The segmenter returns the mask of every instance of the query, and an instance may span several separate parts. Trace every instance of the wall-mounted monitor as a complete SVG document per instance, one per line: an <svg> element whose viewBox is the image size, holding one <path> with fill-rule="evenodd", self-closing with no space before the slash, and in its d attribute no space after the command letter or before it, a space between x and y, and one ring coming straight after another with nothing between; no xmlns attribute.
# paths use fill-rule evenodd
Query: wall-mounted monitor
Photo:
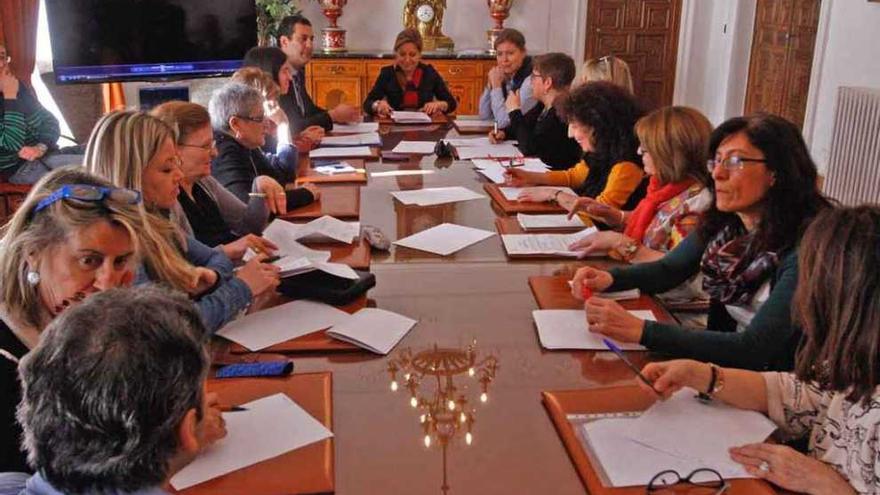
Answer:
<svg viewBox="0 0 880 495"><path fill-rule="evenodd" d="M255 0L46 0L55 75L57 83L85 83L142 80L168 80L229 75L238 68L246 51L257 44Z"/></svg>

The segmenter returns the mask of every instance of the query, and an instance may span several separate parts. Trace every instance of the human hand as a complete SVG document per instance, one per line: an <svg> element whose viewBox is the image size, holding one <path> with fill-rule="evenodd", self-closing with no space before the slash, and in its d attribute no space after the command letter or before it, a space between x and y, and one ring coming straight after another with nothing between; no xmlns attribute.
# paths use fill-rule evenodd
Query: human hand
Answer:
<svg viewBox="0 0 880 495"><path fill-rule="evenodd" d="M614 300L593 296L585 302L586 317L589 330L612 338L620 342L629 343L639 343L643 334L644 321L630 313Z"/></svg>
<svg viewBox="0 0 880 495"><path fill-rule="evenodd" d="M682 388L687 387L700 391L707 390L711 377L711 369L707 364L692 360L681 359L661 362L649 363L643 368L642 373L653 385L654 390L660 393L663 399L669 398L673 394ZM640 386L647 391L651 391L650 387L640 382Z"/></svg>
<svg viewBox="0 0 880 495"><path fill-rule="evenodd" d="M448 106L446 102L442 101L432 101L426 103L421 110L427 114L430 115L440 114L444 112Z"/></svg>
<svg viewBox="0 0 880 495"><path fill-rule="evenodd" d="M729 449L731 459L743 465L749 474L764 479L790 491L818 495L856 493L851 485L831 466L819 460L803 454L787 446L767 443L756 443Z"/></svg>
<svg viewBox="0 0 880 495"><path fill-rule="evenodd" d="M19 158L28 161L36 160L42 157L46 152L46 148L41 147L37 146L23 146L18 153Z"/></svg>
<svg viewBox="0 0 880 495"><path fill-rule="evenodd" d="M497 131L490 131L488 134L489 141L493 144L497 144L505 141L506 137L506 133L502 129Z"/></svg>
<svg viewBox="0 0 880 495"><path fill-rule="evenodd" d="M609 272L588 266L578 269L572 281L572 295L579 300L583 300L583 287L589 288L591 291L602 292L613 284L613 277Z"/></svg>
<svg viewBox="0 0 880 495"><path fill-rule="evenodd" d="M280 284L280 268L274 265L264 262L267 257L264 253L256 256L242 266L236 273L236 277L242 280L250 289L255 298L267 292L272 290Z"/></svg>
<svg viewBox="0 0 880 495"><path fill-rule="evenodd" d="M273 255L279 247L270 241L262 237L252 234L248 234L236 240L221 246L223 250L231 260L238 261L242 259L248 248L259 254Z"/></svg>
<svg viewBox="0 0 880 495"><path fill-rule="evenodd" d="M357 122L361 120L361 114L358 108L346 103L341 103L328 112L330 115L333 122L344 124Z"/></svg>
<svg viewBox="0 0 880 495"><path fill-rule="evenodd" d="M530 187L520 191L516 201L527 202L548 202L554 199L558 189L550 187Z"/></svg>
<svg viewBox="0 0 880 495"><path fill-rule="evenodd" d="M284 215L287 210L285 189L272 177L262 175L255 178L255 185L257 192L265 194L264 200L268 209L272 214L279 215Z"/></svg>
<svg viewBox="0 0 880 495"><path fill-rule="evenodd" d="M375 110L375 115L382 117L390 117L393 110L389 103L385 100L380 100L376 103Z"/></svg>
<svg viewBox="0 0 880 495"><path fill-rule="evenodd" d="M505 102L506 111L510 112L521 109L521 99L518 91L511 91L508 96Z"/></svg>
<svg viewBox="0 0 880 495"><path fill-rule="evenodd" d="M326 132L324 128L320 126L314 125L306 128L300 132L300 136L307 138L314 143L320 142L321 139L325 136Z"/></svg>
<svg viewBox="0 0 880 495"><path fill-rule="evenodd" d="M589 216L609 226L617 226L621 225L622 211L615 208L588 197L580 197L567 208L569 212L568 217L569 219L579 212L585 213Z"/></svg>
<svg viewBox="0 0 880 495"><path fill-rule="evenodd" d="M214 393L203 392L202 417L197 426L196 433L200 449L203 451L208 447L217 441L223 438L227 435L226 425L221 413L218 394Z"/></svg>
<svg viewBox="0 0 880 495"><path fill-rule="evenodd" d="M304 183L301 187L309 191L313 196L314 201L319 200L321 195L320 189L314 184L310 183Z"/></svg>
<svg viewBox="0 0 880 495"><path fill-rule="evenodd" d="M530 177L530 173L519 168L509 168L504 171L505 184L506 186L515 187L526 187L534 184Z"/></svg>
<svg viewBox="0 0 880 495"><path fill-rule="evenodd" d="M619 233L610 231L598 231L582 238L569 245L569 250L579 252L579 257L583 257L594 254L601 253L605 253L619 244L623 235Z"/></svg>
<svg viewBox="0 0 880 495"><path fill-rule="evenodd" d="M194 267L188 292L192 295L196 296L205 292L215 285L217 281L218 275L214 270L203 267Z"/></svg>
<svg viewBox="0 0 880 495"><path fill-rule="evenodd" d="M264 106L265 116L277 126L285 123L289 123L286 114L277 102L270 100L264 100Z"/></svg>
<svg viewBox="0 0 880 495"><path fill-rule="evenodd" d="M293 138L293 143L299 153L306 153L313 149L316 145L316 142L301 133Z"/></svg>
<svg viewBox="0 0 880 495"><path fill-rule="evenodd" d="M498 89L502 86L505 76L503 71L500 67L496 66L490 69L488 73L488 80L489 86L493 89Z"/></svg>

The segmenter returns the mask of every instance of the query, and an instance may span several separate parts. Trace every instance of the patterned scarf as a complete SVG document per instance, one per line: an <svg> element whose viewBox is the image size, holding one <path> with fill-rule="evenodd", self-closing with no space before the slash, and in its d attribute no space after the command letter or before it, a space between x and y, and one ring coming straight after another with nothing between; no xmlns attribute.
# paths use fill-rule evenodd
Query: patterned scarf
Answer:
<svg viewBox="0 0 880 495"><path fill-rule="evenodd" d="M701 270L704 276L703 288L711 298L725 304L748 305L758 290L777 268L779 262L777 252L768 252L754 253L752 245L755 238L754 233L748 233L738 221L736 225L726 225L708 244L701 262Z"/></svg>
<svg viewBox="0 0 880 495"><path fill-rule="evenodd" d="M396 76L399 84L404 91L402 102L402 109L416 109L420 107L419 102L419 88L423 73L421 68L417 67L414 72L411 79L407 80L402 70L396 70Z"/></svg>
<svg viewBox="0 0 880 495"><path fill-rule="evenodd" d="M680 194L691 186L696 180L689 178L679 182L660 185L659 179L655 176L651 176L650 180L645 198L641 200L631 215L624 231L625 235L633 239L641 242L647 230L661 205Z"/></svg>

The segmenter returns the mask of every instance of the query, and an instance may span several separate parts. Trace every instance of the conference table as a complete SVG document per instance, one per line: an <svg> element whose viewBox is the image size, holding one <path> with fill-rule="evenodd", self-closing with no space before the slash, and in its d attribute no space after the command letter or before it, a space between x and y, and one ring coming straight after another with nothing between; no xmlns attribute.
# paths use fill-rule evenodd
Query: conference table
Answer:
<svg viewBox="0 0 880 495"><path fill-rule="evenodd" d="M332 371L335 493L417 494L438 493L465 494L580 494L586 491L542 403L541 391L591 388L634 383L633 375L620 360L606 352L545 350L541 347L531 313L538 308L527 279L532 276L570 275L586 262L563 260L509 260L497 235L445 257L394 245L388 253L373 252L370 270L376 277L376 286L367 293L371 304L418 320L418 324L386 357L365 351L293 354L296 373ZM445 222L494 231L497 214L488 198L429 207L405 206L395 202L389 192L431 187L462 186L482 194L486 180L473 169L472 163L429 155L404 157L404 161L366 161L367 173L398 171L413 175L370 177L366 184L321 184L323 194L333 196L335 188L359 187L360 223L380 228L392 241ZM462 422L456 430L427 434L420 418L424 410L411 404L413 393L406 387L406 372L432 358L439 376L424 376L414 394L428 401L451 382L468 415L469 434ZM441 124L417 130L402 126L382 126L383 150L389 151L401 140L434 140L457 134L450 125ZM649 358L645 353L629 353L639 366ZM609 265L614 261L595 259L590 264ZM656 306L657 317L670 317ZM396 370L396 388L392 383L392 370Z"/></svg>

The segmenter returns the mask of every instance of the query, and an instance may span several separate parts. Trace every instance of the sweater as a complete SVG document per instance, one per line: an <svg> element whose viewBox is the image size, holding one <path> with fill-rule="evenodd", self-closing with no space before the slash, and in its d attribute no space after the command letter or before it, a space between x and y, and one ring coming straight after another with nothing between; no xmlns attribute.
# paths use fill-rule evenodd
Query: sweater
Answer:
<svg viewBox="0 0 880 495"><path fill-rule="evenodd" d="M195 200L201 198L212 202L221 215L218 221L223 229L229 232L231 237L240 237L251 233L259 235L265 227L268 221L270 213L263 198L257 197L249 197L247 203L243 202L219 183L216 178L209 176L198 180L193 187ZM179 201L174 206L171 217L187 235L194 236L200 241L212 247L217 245L212 243L195 233L191 220ZM187 193L181 189L179 198L190 200L182 197ZM203 204L206 210L213 205ZM207 195L196 194L197 189Z"/></svg>
<svg viewBox="0 0 880 495"><path fill-rule="evenodd" d="M547 164L554 170L562 170L569 169L580 161L583 154L579 144L573 139L568 137L568 126L558 116L555 108L551 106L546 112L543 102L537 102L535 106L525 114L519 109L509 112L509 124L505 131L507 139L517 140L519 149L524 155L537 157Z"/></svg>
<svg viewBox="0 0 880 495"><path fill-rule="evenodd" d="M52 114L43 107L24 85L20 84L16 99L0 99L0 171L13 172L26 161L18 157L18 152L22 147L43 144L50 149L55 149L55 145L60 135L59 123Z"/></svg>
<svg viewBox="0 0 880 495"><path fill-rule="evenodd" d="M593 199L618 209L623 209L634 200L633 194L641 183L644 176L642 169L632 162L622 161L613 165L602 193ZM566 170L546 172L546 184L556 186L564 186L576 189L586 180L590 170L585 161L582 160L573 167ZM587 225L593 225L591 217L584 213L578 213L579 218Z"/></svg>
<svg viewBox="0 0 880 495"><path fill-rule="evenodd" d="M373 114L372 105L377 101L385 99L394 110L403 110L404 89L400 85L397 76L396 66L392 65L382 68L378 77L363 104L364 113ZM419 63L417 67L423 71L418 88L418 109L435 99L447 102L448 107L445 113L453 113L457 107L457 101L451 93L441 75L430 65Z"/></svg>
<svg viewBox="0 0 880 495"><path fill-rule="evenodd" d="M640 343L652 351L738 368L758 370L791 370L801 333L792 323L790 306L797 282L797 250L791 250L783 255L770 281L770 291L768 296L742 331L734 331L725 323L732 321L726 308L718 301L711 301L712 306L706 331L685 328L677 325L646 321ZM653 294L667 291L682 284L700 271L701 260L706 244L701 240L698 232L694 232L661 259L655 262L633 265L609 270L615 282L606 290L613 291L637 288L644 292ZM728 318L719 317L719 312Z"/></svg>

